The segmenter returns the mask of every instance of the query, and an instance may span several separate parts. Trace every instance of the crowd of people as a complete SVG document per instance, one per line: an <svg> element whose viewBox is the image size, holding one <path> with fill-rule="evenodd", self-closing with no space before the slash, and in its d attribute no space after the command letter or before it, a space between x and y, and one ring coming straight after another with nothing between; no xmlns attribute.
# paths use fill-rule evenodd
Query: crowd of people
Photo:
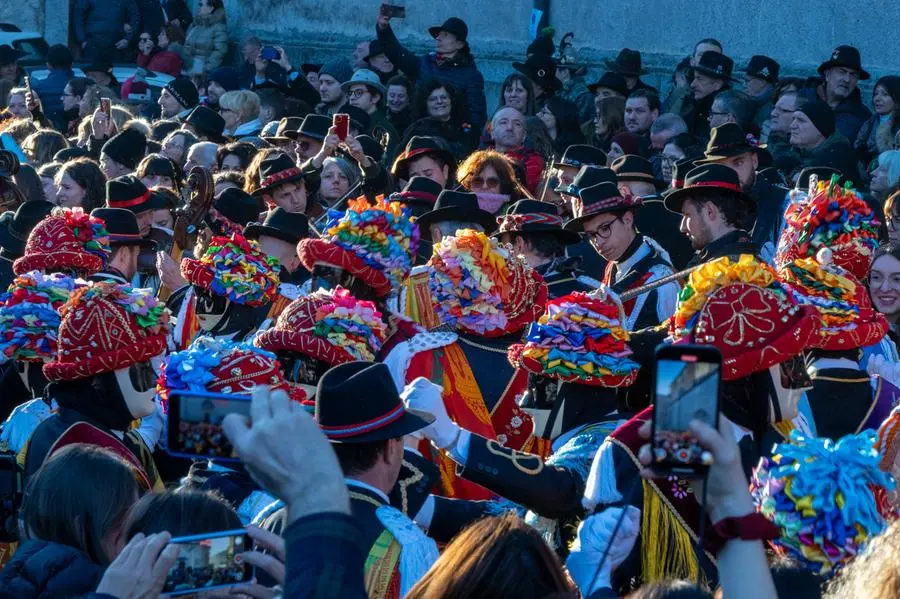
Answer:
<svg viewBox="0 0 900 599"><path fill-rule="evenodd" d="M856 47L836 46L811 77L783 77L778 60L757 54L739 69L717 39L700 40L661 91L645 83L640 51L625 48L593 78L570 42L543 30L510 67L496 106L489 106L466 22L454 16L430 28L434 50L419 56L402 45L385 10L375 20L371 38L321 64L296 64L282 47L251 37L238 44L234 67L222 0L200 0L193 15L183 1L78 0L74 13L75 48L51 46L45 78L27 77L13 48L0 45L0 465L0 597L155 597L176 580L179 593L226 583L225 594L248 597L493 598L726 597L895 597L898 584L900 404L900 78L880 77L868 103L857 83L871 78ZM717 397L683 430L652 432L657 347L711 346L721 358ZM174 539L239 530L255 544L236 556L233 580L187 570ZM142 74L117 82L113 60L173 76L156 97ZM661 453L698 467L696 475L661 470ZM248 408L219 416L233 400ZM73 75L75 56L90 63ZM249 581L241 564L257 568Z"/></svg>

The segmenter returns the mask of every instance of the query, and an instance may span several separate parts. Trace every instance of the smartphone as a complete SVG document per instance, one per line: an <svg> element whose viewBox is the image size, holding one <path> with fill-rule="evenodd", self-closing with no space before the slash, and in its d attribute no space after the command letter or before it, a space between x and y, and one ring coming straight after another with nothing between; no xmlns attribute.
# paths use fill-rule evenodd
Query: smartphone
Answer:
<svg viewBox="0 0 900 599"><path fill-rule="evenodd" d="M100 100L100 110L109 116L111 112L111 102L109 98L101 97Z"/></svg>
<svg viewBox="0 0 900 599"><path fill-rule="evenodd" d="M31 83L30 82L30 77L26 75L25 77L24 75L24 84L26 89L28 93L32 93Z"/></svg>
<svg viewBox="0 0 900 599"><path fill-rule="evenodd" d="M168 573L162 591L162 595L173 596L191 594L196 592L229 587L249 582L254 576L254 568L246 563L235 563L235 556L243 552L252 550L252 542L245 530L230 530L216 533L173 538L169 543L179 545L180 549L177 560Z"/></svg>
<svg viewBox="0 0 900 599"><path fill-rule="evenodd" d="M341 113L333 114L333 125L336 129L336 133L340 141L346 141L349 132L350 118L348 114Z"/></svg>
<svg viewBox="0 0 900 599"><path fill-rule="evenodd" d="M676 475L683 478L702 477L711 465L711 454L702 447L697 439L689 430L691 420L699 420L716 429L718 425L722 354L713 346L672 344L657 347L654 363L653 411L651 441L652 445L652 471L660 476Z"/></svg>
<svg viewBox="0 0 900 599"><path fill-rule="evenodd" d="M167 452L178 457L214 459L218 462L239 462L233 447L225 435L221 424L227 414L235 413L250 417L250 395L226 394L181 391L170 394L168 405Z"/></svg>
<svg viewBox="0 0 900 599"><path fill-rule="evenodd" d="M281 57L281 53L273 46L264 46L261 50L261 58L271 61L273 60L277 60Z"/></svg>
<svg viewBox="0 0 900 599"><path fill-rule="evenodd" d="M405 10L405 5L400 4L397 0L394 0L394 2L381 4L381 15L391 18L403 19L406 15Z"/></svg>

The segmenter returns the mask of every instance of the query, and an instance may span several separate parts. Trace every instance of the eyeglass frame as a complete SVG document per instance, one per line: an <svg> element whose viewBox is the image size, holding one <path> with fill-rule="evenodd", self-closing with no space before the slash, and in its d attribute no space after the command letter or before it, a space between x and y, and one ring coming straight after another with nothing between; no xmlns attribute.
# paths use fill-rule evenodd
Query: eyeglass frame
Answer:
<svg viewBox="0 0 900 599"><path fill-rule="evenodd" d="M597 230L591 231L586 230L582 232L581 236L589 241L593 241L597 239L608 239L612 234L612 227L615 222L622 220L622 214L616 214L614 219L605 223L601 224ZM606 232L602 234L601 230Z"/></svg>

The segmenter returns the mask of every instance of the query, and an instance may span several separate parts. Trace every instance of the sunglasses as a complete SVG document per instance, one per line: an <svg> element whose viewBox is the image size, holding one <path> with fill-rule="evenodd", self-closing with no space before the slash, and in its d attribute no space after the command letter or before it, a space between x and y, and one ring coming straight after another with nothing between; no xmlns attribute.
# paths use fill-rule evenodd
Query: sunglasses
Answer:
<svg viewBox="0 0 900 599"><path fill-rule="evenodd" d="M501 182L499 178L495 177L489 177L485 178L478 176L474 176L471 181L473 186L478 187L499 187Z"/></svg>

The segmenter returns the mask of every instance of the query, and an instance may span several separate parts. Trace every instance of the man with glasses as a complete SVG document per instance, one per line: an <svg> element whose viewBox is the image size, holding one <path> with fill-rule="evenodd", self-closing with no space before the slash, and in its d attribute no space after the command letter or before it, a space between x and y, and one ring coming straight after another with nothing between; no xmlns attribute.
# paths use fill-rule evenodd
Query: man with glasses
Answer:
<svg viewBox="0 0 900 599"><path fill-rule="evenodd" d="M640 207L641 199L629 194L623 195L615 183L605 182L579 190L574 209L575 217L566 224L565 229L580 233L587 239L597 253L608 261L603 283L618 294L647 285L674 273L668 254L654 240L639 233L635 226L635 212ZM623 302L626 319L622 326L628 330L637 330L653 326L665 321L673 314L680 286L674 281Z"/></svg>
<svg viewBox="0 0 900 599"><path fill-rule="evenodd" d="M791 128L794 113L802 106L804 100L797 91L785 91L777 98L770 114L768 133L764 141L767 143L767 148L777 165L783 157L790 156L793 152L790 142Z"/></svg>
<svg viewBox="0 0 900 599"><path fill-rule="evenodd" d="M370 121L369 128L365 132L387 147L387 154L393 157L395 147L399 140L399 134L388 119L384 106L386 91L379 77L374 71L367 69L358 69L349 80L341 86L348 99L350 105L365 111L369 115ZM388 143L381 142L385 139Z"/></svg>

